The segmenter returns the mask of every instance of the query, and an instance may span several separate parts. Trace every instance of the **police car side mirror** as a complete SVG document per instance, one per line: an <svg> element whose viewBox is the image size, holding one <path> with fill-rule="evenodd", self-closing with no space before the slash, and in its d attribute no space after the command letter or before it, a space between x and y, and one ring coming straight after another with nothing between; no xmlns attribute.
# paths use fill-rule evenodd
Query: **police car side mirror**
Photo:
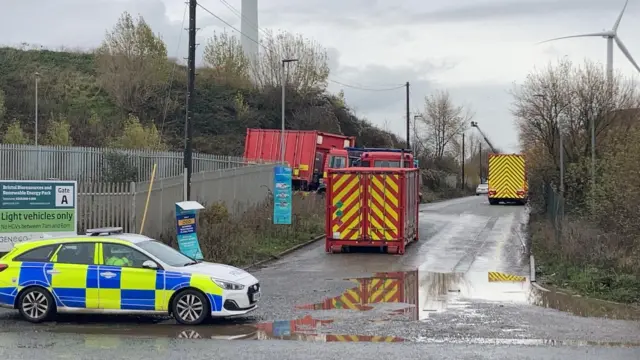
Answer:
<svg viewBox="0 0 640 360"><path fill-rule="evenodd" d="M143 262L142 266L143 268L154 269L158 269L158 265L153 261L149 260L147 260Z"/></svg>

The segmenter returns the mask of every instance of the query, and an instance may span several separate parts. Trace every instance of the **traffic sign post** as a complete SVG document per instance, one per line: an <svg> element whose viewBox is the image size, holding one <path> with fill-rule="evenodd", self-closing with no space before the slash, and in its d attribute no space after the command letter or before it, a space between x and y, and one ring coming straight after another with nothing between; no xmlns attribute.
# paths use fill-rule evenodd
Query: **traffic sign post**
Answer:
<svg viewBox="0 0 640 360"><path fill-rule="evenodd" d="M7 252L11 250L14 243L44 238L48 235L65 236L72 236L77 235L77 181L5 180L0 180L0 252Z"/></svg>

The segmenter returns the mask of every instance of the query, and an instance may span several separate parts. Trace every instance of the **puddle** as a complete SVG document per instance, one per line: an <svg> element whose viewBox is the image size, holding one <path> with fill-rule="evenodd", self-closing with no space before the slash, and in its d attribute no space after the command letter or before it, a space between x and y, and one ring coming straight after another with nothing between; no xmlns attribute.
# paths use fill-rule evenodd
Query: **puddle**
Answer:
<svg viewBox="0 0 640 360"><path fill-rule="evenodd" d="M52 333L70 333L77 334L81 336L90 337L98 335L112 335L124 337L142 337L165 338L213 339L232 340L250 339L256 337L258 330L255 325L221 325L217 324L213 325L191 326L191 327L172 324L155 324L153 325L138 325L134 326L104 325L63 326L59 327L55 326L47 327L45 331Z"/></svg>
<svg viewBox="0 0 640 360"><path fill-rule="evenodd" d="M610 347L640 347L640 342L609 342L593 341L571 340L536 339L522 339L514 338L510 339L500 338L428 338L422 337L415 340L415 342L424 343L436 343L459 344L501 345L515 345L538 346L587 346Z"/></svg>
<svg viewBox="0 0 640 360"><path fill-rule="evenodd" d="M479 301L486 303L535 305L572 313L579 316L591 316L631 320L640 320L640 308L573 296L557 291L541 291L527 282L489 282L488 272L450 273L439 273L414 270L409 272L376 273L373 277L348 279L355 285L337 296L325 299L318 303L303 305L296 308L308 312L298 319L257 323L244 323L240 321L223 321L205 325L188 327L167 323L95 323L87 324L69 323L58 326L41 326L42 331L57 333L72 333L84 338L87 343L96 339L112 339L115 345L120 340L134 337L169 338L238 340L289 340L323 342L405 342L446 342L472 344L572 346L640 346L635 343L624 343L561 341L540 339L422 338L415 339L386 336L370 336L347 334L334 334L329 326L351 316L356 321L385 323L393 320L420 321L447 311L455 311L469 317L485 317L481 309L473 305ZM522 329L510 329L515 333ZM3 333L2 338L11 333ZM104 341L101 346L107 346Z"/></svg>
<svg viewBox="0 0 640 360"><path fill-rule="evenodd" d="M136 338L154 338L158 339L167 338L193 339L242 340L287 340L321 342L404 342L402 338L387 336L365 336L346 334L324 334L322 327L333 322L333 320L318 320L309 315L299 319L287 321L277 321L254 324L232 325L220 324L196 326L180 326L172 324L164 324L133 326L93 325L50 327L44 327L46 332L73 334L84 340L87 345L105 348L114 348L119 346L120 341ZM3 340L9 340L8 336Z"/></svg>
<svg viewBox="0 0 640 360"><path fill-rule="evenodd" d="M479 301L508 304L526 304L555 309L586 317L601 317L625 320L640 320L640 307L613 303L574 296L556 291L542 291L532 286L528 280L511 282L489 281L488 272L448 273L440 273L414 270L406 272L377 273L370 277L349 279L355 286L334 297L325 299L319 303L296 306L301 310L324 311L333 311L317 317L337 318L340 309L362 312L380 311L392 315L408 315L408 320L424 320L433 314L453 310L465 312L467 316L480 316L471 307L473 301Z"/></svg>
<svg viewBox="0 0 640 360"><path fill-rule="evenodd" d="M379 308L383 311L394 314L410 314L413 319L417 319L417 306L419 286L418 271L402 272L377 273L370 277L345 279L352 282L356 285L346 290L341 294L331 298L327 298L318 303L295 306L301 310L339 310L368 311Z"/></svg>
<svg viewBox="0 0 640 360"><path fill-rule="evenodd" d="M257 324L258 333L257 340L268 340L272 339L283 340L291 340L323 342L402 342L406 340L398 337L386 336L375 336L353 335L346 334L342 335L338 334L326 334L322 327L333 322L333 320L319 320L308 315L300 319L288 321L277 321Z"/></svg>

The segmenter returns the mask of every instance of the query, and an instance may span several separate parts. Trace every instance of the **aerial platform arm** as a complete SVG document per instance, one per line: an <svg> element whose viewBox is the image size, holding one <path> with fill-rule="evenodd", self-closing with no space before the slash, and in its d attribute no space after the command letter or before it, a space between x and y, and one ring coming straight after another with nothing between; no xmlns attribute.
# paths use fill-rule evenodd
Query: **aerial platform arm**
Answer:
<svg viewBox="0 0 640 360"><path fill-rule="evenodd" d="M477 122L473 121L471 121L471 126L476 128L479 132L483 138L484 140L488 145L493 153L497 153L498 152L490 141L484 133L479 127Z"/></svg>

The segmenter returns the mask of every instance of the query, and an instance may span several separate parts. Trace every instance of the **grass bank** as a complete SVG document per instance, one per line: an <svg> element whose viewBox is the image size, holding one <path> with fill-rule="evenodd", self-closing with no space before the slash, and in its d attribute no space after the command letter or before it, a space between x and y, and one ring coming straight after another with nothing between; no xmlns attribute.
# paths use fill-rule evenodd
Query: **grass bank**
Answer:
<svg viewBox="0 0 640 360"><path fill-rule="evenodd" d="M590 224L582 221L564 220L561 225L562 232L558 232L550 221L544 216L532 214L530 224L532 250L536 258L537 276L538 282L544 283L582 295L616 302L632 304L640 304L640 259L637 254L633 254L620 247L615 236L599 231Z"/></svg>
<svg viewBox="0 0 640 360"><path fill-rule="evenodd" d="M271 258L275 255L289 248L306 242L312 238L324 233L324 202L321 197L311 194L304 196L297 193L293 199L292 209L293 213L292 225L273 225L273 205L272 200L266 201L237 215L231 215L225 206L221 204L210 204L199 214L198 233L199 240L204 257L208 260L238 266L243 266Z"/></svg>

